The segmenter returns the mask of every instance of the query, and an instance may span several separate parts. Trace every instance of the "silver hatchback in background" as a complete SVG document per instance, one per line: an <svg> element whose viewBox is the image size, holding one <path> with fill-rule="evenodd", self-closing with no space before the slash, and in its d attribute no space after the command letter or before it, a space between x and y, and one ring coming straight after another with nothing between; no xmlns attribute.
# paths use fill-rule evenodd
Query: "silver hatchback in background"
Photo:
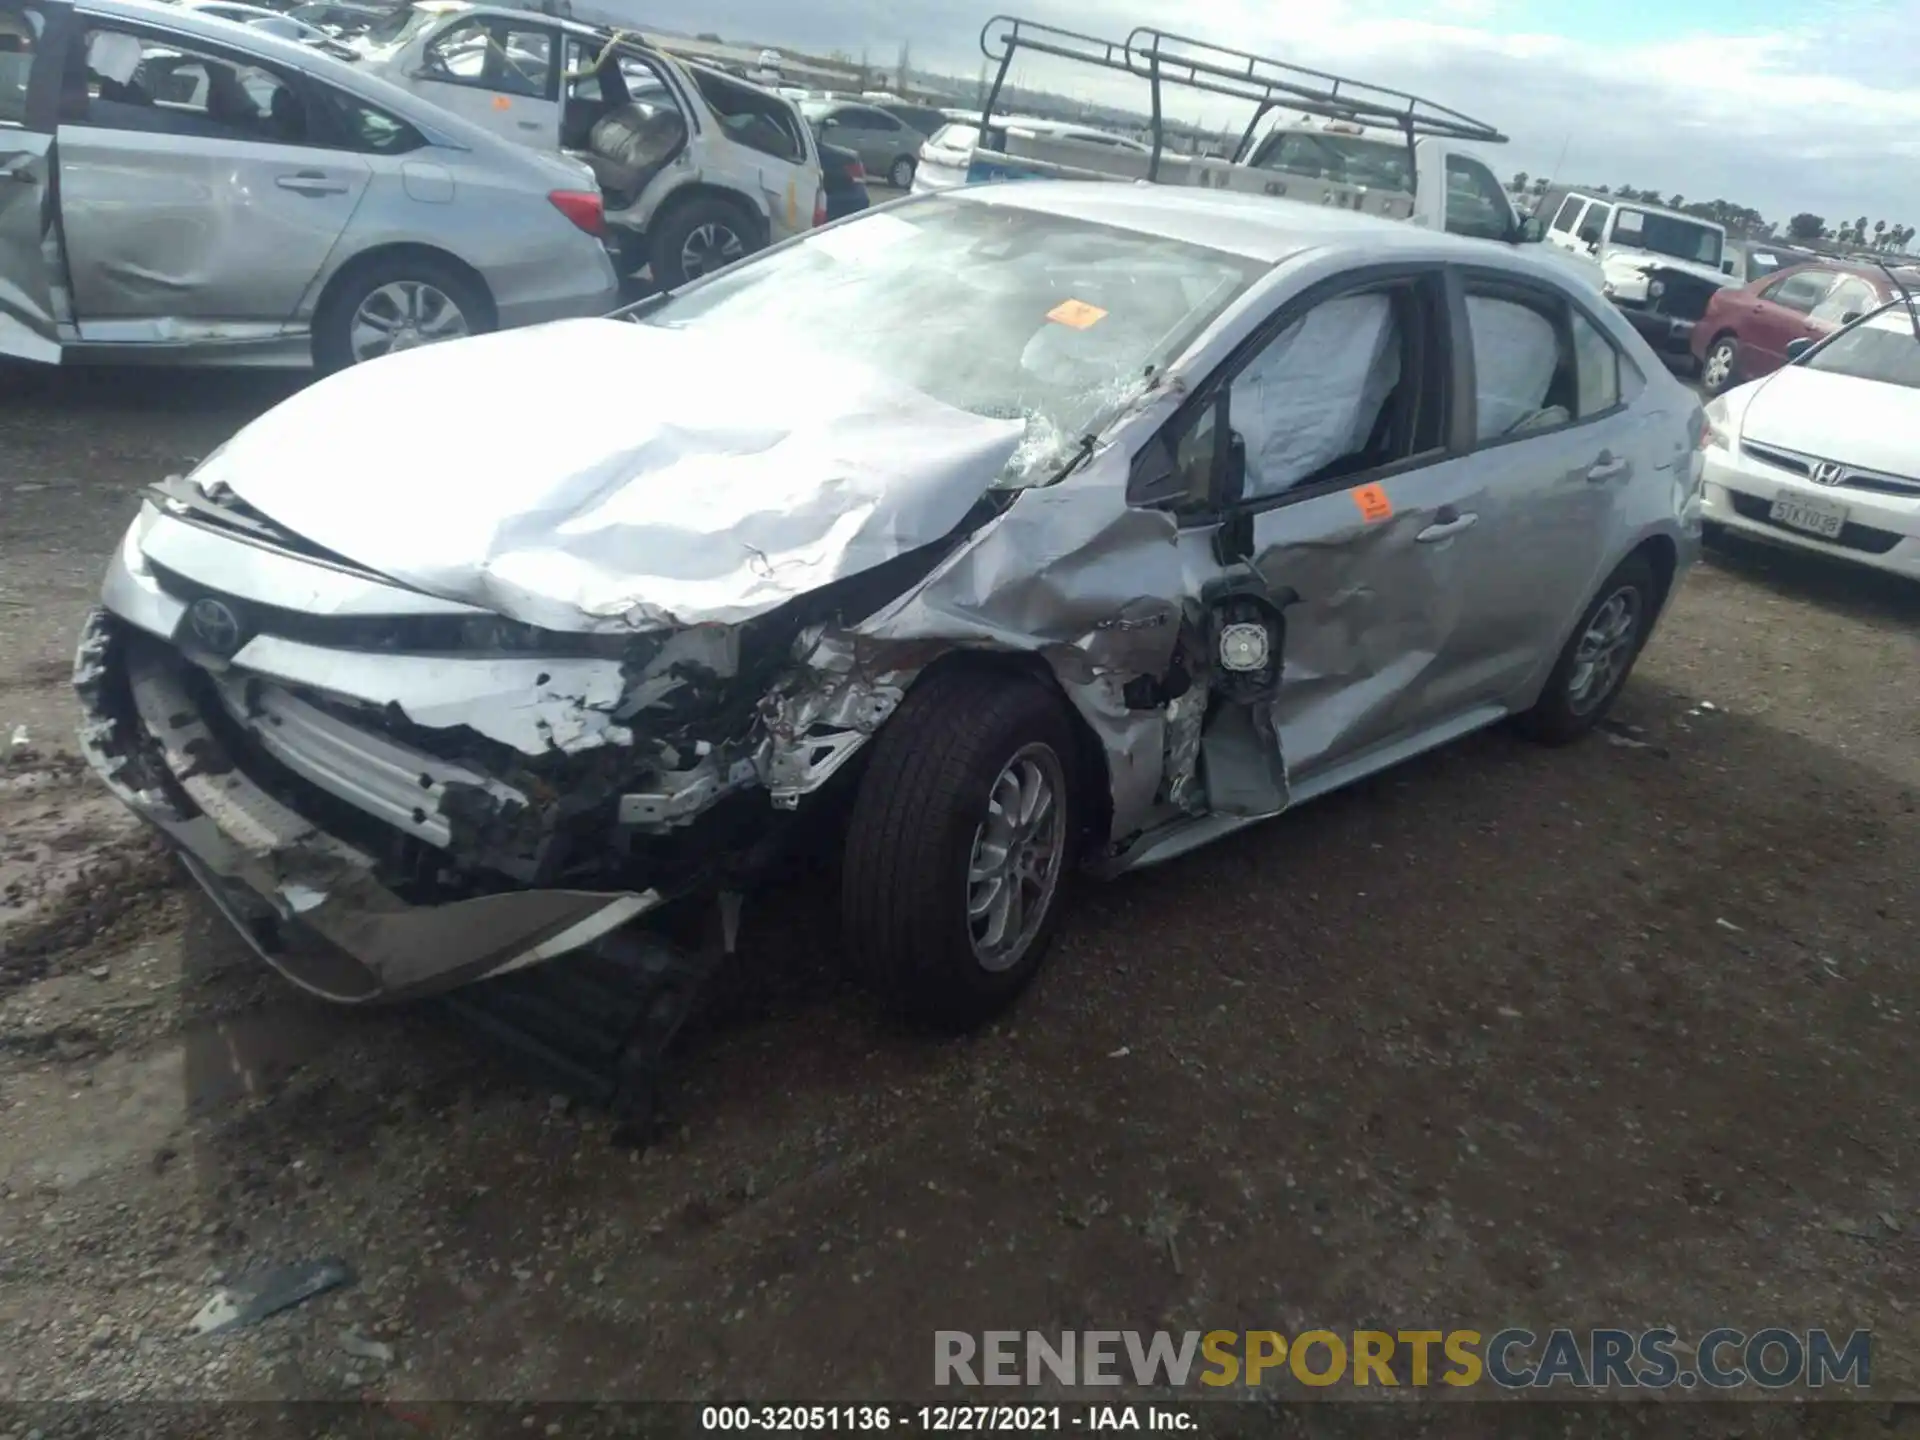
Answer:
<svg viewBox="0 0 1920 1440"><path fill-rule="evenodd" d="M0 193L0 353L30 360L88 359L334 368L445 338L603 312L617 302L617 277L604 247L601 194L584 166L514 145L310 47L175 7L130 0L0 0L0 167L13 182Z"/></svg>

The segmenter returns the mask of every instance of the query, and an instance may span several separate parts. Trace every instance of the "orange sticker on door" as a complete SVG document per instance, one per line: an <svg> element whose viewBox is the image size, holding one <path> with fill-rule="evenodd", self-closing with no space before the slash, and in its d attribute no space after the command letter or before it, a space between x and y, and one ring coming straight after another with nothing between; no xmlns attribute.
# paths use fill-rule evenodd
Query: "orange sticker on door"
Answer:
<svg viewBox="0 0 1920 1440"><path fill-rule="evenodd" d="M493 108L500 111L511 109L511 101L509 97L497 94L493 97L492 104Z"/></svg>
<svg viewBox="0 0 1920 1440"><path fill-rule="evenodd" d="M1369 524L1380 522L1391 518L1393 511L1391 501L1382 487L1376 483L1355 488L1351 493L1364 521Z"/></svg>
<svg viewBox="0 0 1920 1440"><path fill-rule="evenodd" d="M1047 313L1047 319L1077 329L1088 329L1107 316L1106 310L1075 299L1069 299L1062 302Z"/></svg>

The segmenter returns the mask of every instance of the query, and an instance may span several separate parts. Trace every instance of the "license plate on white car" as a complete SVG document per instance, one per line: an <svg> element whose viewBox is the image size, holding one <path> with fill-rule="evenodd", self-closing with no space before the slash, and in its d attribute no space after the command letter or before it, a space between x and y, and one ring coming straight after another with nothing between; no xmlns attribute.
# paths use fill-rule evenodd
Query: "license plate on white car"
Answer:
<svg viewBox="0 0 1920 1440"><path fill-rule="evenodd" d="M1769 519L1778 524L1827 540L1838 540L1848 519L1848 507L1821 497L1781 494L1773 502L1769 511Z"/></svg>

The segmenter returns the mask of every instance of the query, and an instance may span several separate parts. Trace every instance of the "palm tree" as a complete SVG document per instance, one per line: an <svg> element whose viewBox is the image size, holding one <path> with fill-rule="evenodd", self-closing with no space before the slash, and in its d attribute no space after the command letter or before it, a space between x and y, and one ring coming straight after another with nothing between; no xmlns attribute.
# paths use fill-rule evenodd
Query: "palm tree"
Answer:
<svg viewBox="0 0 1920 1440"><path fill-rule="evenodd" d="M1667 208L1678 210L1682 208L1684 204L1684 196L1680 194L1676 193L1669 198L1667 202Z"/></svg>
<svg viewBox="0 0 1920 1440"><path fill-rule="evenodd" d="M1873 244L1876 249L1885 248L1885 234L1887 230L1887 224L1883 219L1875 221L1873 225L1874 239Z"/></svg>
<svg viewBox="0 0 1920 1440"><path fill-rule="evenodd" d="M1510 192L1518 193L1525 193L1529 178L1527 171L1519 171L1514 176L1509 185Z"/></svg>
<svg viewBox="0 0 1920 1440"><path fill-rule="evenodd" d="M1853 233L1853 244L1864 244L1868 222L1867 217L1861 216L1854 222Z"/></svg>

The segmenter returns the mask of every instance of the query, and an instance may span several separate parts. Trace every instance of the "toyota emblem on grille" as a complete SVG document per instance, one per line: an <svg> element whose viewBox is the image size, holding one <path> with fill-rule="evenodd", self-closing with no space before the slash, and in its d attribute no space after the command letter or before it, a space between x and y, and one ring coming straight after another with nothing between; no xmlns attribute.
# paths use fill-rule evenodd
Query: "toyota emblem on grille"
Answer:
<svg viewBox="0 0 1920 1440"><path fill-rule="evenodd" d="M208 597L195 600L187 612L188 625L194 639L211 654L222 659L231 658L240 648L243 635L240 619L233 609L221 600Z"/></svg>
<svg viewBox="0 0 1920 1440"><path fill-rule="evenodd" d="M1845 473L1841 465L1831 462L1820 462L1814 466L1811 477L1814 482L1823 486L1837 486L1842 482Z"/></svg>

